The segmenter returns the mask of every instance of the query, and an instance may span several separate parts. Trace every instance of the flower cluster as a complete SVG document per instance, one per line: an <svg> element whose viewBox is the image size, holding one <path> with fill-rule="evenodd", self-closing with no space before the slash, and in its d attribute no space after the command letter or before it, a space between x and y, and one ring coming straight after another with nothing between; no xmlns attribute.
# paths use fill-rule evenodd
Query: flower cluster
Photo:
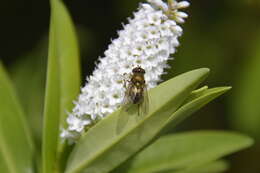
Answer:
<svg viewBox="0 0 260 173"><path fill-rule="evenodd" d="M183 23L188 14L177 10L188 7L189 3L185 1L177 2L174 0L169 0L168 4L160 0L148 0L148 3L142 3L136 13L135 11L133 18L129 18L129 24L124 25L122 30L118 32L119 37L113 40L106 51L103 58L99 58L99 62L92 76L88 77L86 84L82 89L74 108L67 118L68 128L63 130L60 137L75 140L88 127L92 125L97 119L101 119L115 111L120 105L123 99L125 90L123 86L123 74L127 73L127 74L131 73L132 69L137 66L141 66L146 71L145 78L148 89L155 87L160 80L160 76L164 73L164 69L168 67L167 62L170 58L171 54L175 53L177 45L179 47L178 37L182 35L182 29L177 23Z"/></svg>

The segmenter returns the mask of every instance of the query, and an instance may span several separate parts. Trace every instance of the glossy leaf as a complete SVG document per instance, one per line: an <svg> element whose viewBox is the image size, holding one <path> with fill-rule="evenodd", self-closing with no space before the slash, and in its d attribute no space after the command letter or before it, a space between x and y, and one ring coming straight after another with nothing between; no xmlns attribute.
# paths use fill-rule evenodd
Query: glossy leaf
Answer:
<svg viewBox="0 0 260 173"><path fill-rule="evenodd" d="M171 135L169 135L162 137L144 150L132 159L128 167L124 167L124 172L129 173L149 173L166 170L184 170L190 170L191 168L198 167L205 164L216 160L222 157L245 148L250 146L253 142L251 138L233 132L215 131L197 131L193 132L188 132Z"/></svg>
<svg viewBox="0 0 260 173"><path fill-rule="evenodd" d="M24 173L33 172L33 160L34 148L31 135L29 131L29 128L23 111L10 80L7 75L0 61L0 164L1 172L12 173Z"/></svg>
<svg viewBox="0 0 260 173"><path fill-rule="evenodd" d="M209 70L204 68L187 72L161 84L155 88L149 91L150 100L149 113L145 116L138 116L137 109L134 105L126 112L118 111L108 116L101 121L87 132L76 145L70 157L66 171L66 173L86 172L97 173L108 172L120 164L148 144L156 135L173 112L176 111L183 101L189 96L190 92L202 82L208 74ZM129 116L129 119L124 128L119 131L117 129L120 118L120 116Z"/></svg>
<svg viewBox="0 0 260 173"><path fill-rule="evenodd" d="M49 39L48 70L47 68L47 80L45 98L44 118L43 137L43 145L42 149L43 155L43 173L50 173L56 170L62 169L59 164L59 158L60 152L58 150L60 127L64 125L66 115L66 111L70 111L73 105L73 101L79 93L80 86L79 63L79 55L77 41L73 25L70 17L63 3L59 0L51 0L51 17Z"/></svg>
<svg viewBox="0 0 260 173"><path fill-rule="evenodd" d="M172 115L170 117L165 123L162 130L160 132L161 134L165 133L169 129L173 128L179 123L186 118L199 109L204 105L212 100L225 92L231 88L229 87L222 87L210 89L206 89L209 87L205 86L192 92L189 96L185 101L183 106L182 106ZM122 172L122 170L125 170L131 160L125 163L118 168L117 168L115 172Z"/></svg>
<svg viewBox="0 0 260 173"><path fill-rule="evenodd" d="M192 92L188 98L186 99L185 104L178 109L165 123L164 127L161 133L168 130L168 129L173 127L189 116L193 113L200 109L203 106L212 100L221 95L230 89L232 88L230 87L219 87L215 88L207 89L207 87L203 87L199 89Z"/></svg>

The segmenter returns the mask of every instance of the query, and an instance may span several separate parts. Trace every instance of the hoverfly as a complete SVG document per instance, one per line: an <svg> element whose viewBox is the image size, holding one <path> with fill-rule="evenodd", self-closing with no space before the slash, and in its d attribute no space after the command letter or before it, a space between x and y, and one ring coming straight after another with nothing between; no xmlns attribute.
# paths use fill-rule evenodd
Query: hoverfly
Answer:
<svg viewBox="0 0 260 173"><path fill-rule="evenodd" d="M126 112L127 110L131 104L134 104L138 106L138 115L143 114L143 115L148 113L149 103L148 95L147 90L147 86L146 84L144 74L145 76L145 70L139 66L133 68L132 73L127 80L124 81L124 85L125 89L126 89L125 94L123 101L123 104L125 107Z"/></svg>
<svg viewBox="0 0 260 173"><path fill-rule="evenodd" d="M120 111L119 112L120 114L118 119L116 131L119 133L123 130L127 123L129 118L130 108L131 105L136 105L138 109L138 115L145 115L148 113L149 109L149 102L147 90L147 86L145 80L144 73L145 75L145 70L139 66L133 68L131 74L127 74L129 75L123 82L125 90L125 94L123 100ZM144 116L138 116L140 118ZM123 114L122 110L123 111L125 112Z"/></svg>

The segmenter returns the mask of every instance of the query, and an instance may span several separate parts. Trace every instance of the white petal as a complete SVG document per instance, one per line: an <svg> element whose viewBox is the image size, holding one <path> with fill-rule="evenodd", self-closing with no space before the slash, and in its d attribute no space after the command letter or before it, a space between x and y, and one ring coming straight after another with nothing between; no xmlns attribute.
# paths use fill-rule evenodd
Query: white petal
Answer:
<svg viewBox="0 0 260 173"><path fill-rule="evenodd" d="M154 5L158 8L163 8L164 11L167 11L168 9L168 7L166 3L165 3L161 0L147 0L148 2Z"/></svg>
<svg viewBox="0 0 260 173"><path fill-rule="evenodd" d="M176 22L180 23L184 23L186 21L182 18L177 16L175 18Z"/></svg>
<svg viewBox="0 0 260 173"><path fill-rule="evenodd" d="M190 6L190 3L186 1L182 1L178 3L177 6L178 9L186 8Z"/></svg>
<svg viewBox="0 0 260 173"><path fill-rule="evenodd" d="M182 12L178 12L175 14L179 17L183 18L187 18L188 16L186 13Z"/></svg>

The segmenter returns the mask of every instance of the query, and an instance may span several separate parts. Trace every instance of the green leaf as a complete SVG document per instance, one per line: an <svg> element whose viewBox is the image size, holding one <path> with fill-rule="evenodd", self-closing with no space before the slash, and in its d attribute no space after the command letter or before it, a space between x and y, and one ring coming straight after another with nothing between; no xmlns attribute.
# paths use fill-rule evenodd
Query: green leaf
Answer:
<svg viewBox="0 0 260 173"><path fill-rule="evenodd" d="M44 100L44 94L46 73L47 59L46 60L47 52L47 39L45 36L30 52L23 55L10 67L10 75L13 82L18 95L25 112L27 120L28 120L37 146L35 147L40 147L42 130L42 119ZM35 152L40 152L39 150Z"/></svg>
<svg viewBox="0 0 260 173"><path fill-rule="evenodd" d="M21 58L14 63L9 69L11 69L10 74L12 81L13 79L14 86L20 99L25 112L28 123L30 126L30 131L32 132L33 138L35 142L35 148L41 148L42 136L42 126L44 98L45 82L46 74L47 58L46 60L48 46L47 37L44 36L40 41L33 49L33 50L21 56ZM41 150L35 150L36 160L37 166L36 164L37 169L41 169Z"/></svg>
<svg viewBox="0 0 260 173"><path fill-rule="evenodd" d="M251 138L233 132L217 131L196 131L194 132L188 132L171 135L169 135L162 137L144 150L135 156L128 165L128 167L124 167L125 173L148 173L160 171L173 170L190 170L190 168L197 167L216 160L222 157L245 148L250 146L253 142Z"/></svg>
<svg viewBox="0 0 260 173"><path fill-rule="evenodd" d="M47 76L46 87L45 98L44 113L43 136L42 155L42 159L43 173L53 172L57 155L57 150L59 131L60 109L60 94L59 71L59 66L58 59L55 53L55 42L54 35L53 22L51 22L50 34L49 39L49 48L48 63Z"/></svg>
<svg viewBox="0 0 260 173"><path fill-rule="evenodd" d="M165 123L164 127L161 133L165 133L163 132L166 131L170 128L174 127L179 123L198 110L206 104L217 97L221 95L230 89L232 88L230 87L219 87L215 88L207 89L207 87L203 87L199 89L192 92L189 97L185 100L185 104L178 109Z"/></svg>
<svg viewBox="0 0 260 173"><path fill-rule="evenodd" d="M221 160L217 161L215 161L207 164L193 167L189 167L184 169L180 171L174 171L170 172L170 171L166 173L219 173L224 172L229 168L229 164L225 161Z"/></svg>
<svg viewBox="0 0 260 173"><path fill-rule="evenodd" d="M205 86L201 88L191 92L191 93L182 106L174 113L170 116L170 117L165 123L162 130L160 130L161 135L162 134L174 127L183 120L199 109L207 103L209 102L218 96L230 89L230 87L222 87L210 89L209 90L207 86ZM127 169L125 168L128 164L128 162L126 162L126 163L120 166L115 172L121 172L122 168L123 170Z"/></svg>
<svg viewBox="0 0 260 173"><path fill-rule="evenodd" d="M50 173L56 170L63 170L59 158L66 159L65 157L60 157L64 146L59 146L60 140L59 135L60 131L60 127L65 125L66 111L70 111L73 106L73 101L79 93L80 85L79 51L75 31L70 17L65 7L60 0L51 0L51 17L49 39L48 70L47 68L47 80L45 98L44 118L43 137L43 144L42 148L43 156L43 173Z"/></svg>
<svg viewBox="0 0 260 173"><path fill-rule="evenodd" d="M75 30L73 23L66 8L63 3L59 0L51 0L51 15L52 25L54 32L53 36L54 42L55 55L59 62L60 77L61 103L61 120L63 127L65 124L65 120L67 116L66 111L70 111L73 107L73 102L71 101L76 98L79 93L81 81L80 77L79 48Z"/></svg>
<svg viewBox="0 0 260 173"><path fill-rule="evenodd" d="M1 62L0 63L0 123L0 164L1 172L12 173L24 173L33 172L33 160L34 148L31 135L29 131L29 128L25 118L24 113L20 104L18 101L16 94L11 82L6 73Z"/></svg>
<svg viewBox="0 0 260 173"><path fill-rule="evenodd" d="M258 80L260 75L260 70L259 66L260 62L260 32L256 38L256 39L250 47L252 47L250 50L250 54L247 59L244 63L244 67L239 69L240 75L237 75L237 81L233 96L231 98L231 104L230 108L232 109L232 116L230 116L230 121L233 127L236 129L249 134L260 140L260 108L259 104L260 92L259 87L260 89L260 80Z"/></svg>
<svg viewBox="0 0 260 173"><path fill-rule="evenodd" d="M131 107L128 112L120 110L106 117L95 126L88 131L80 140L75 147L71 155L66 169L66 173L87 172L94 173L99 172L97 173L108 172L117 166L144 147L146 145L155 137L171 114L174 112L189 95L191 91L201 83L206 77L209 71L210 70L204 68L202 69L194 70L183 74L161 84L155 88L149 91L150 101L150 109L148 114L144 116L138 115L135 105ZM121 116L128 116L129 119L124 128L119 131L117 127Z"/></svg>

